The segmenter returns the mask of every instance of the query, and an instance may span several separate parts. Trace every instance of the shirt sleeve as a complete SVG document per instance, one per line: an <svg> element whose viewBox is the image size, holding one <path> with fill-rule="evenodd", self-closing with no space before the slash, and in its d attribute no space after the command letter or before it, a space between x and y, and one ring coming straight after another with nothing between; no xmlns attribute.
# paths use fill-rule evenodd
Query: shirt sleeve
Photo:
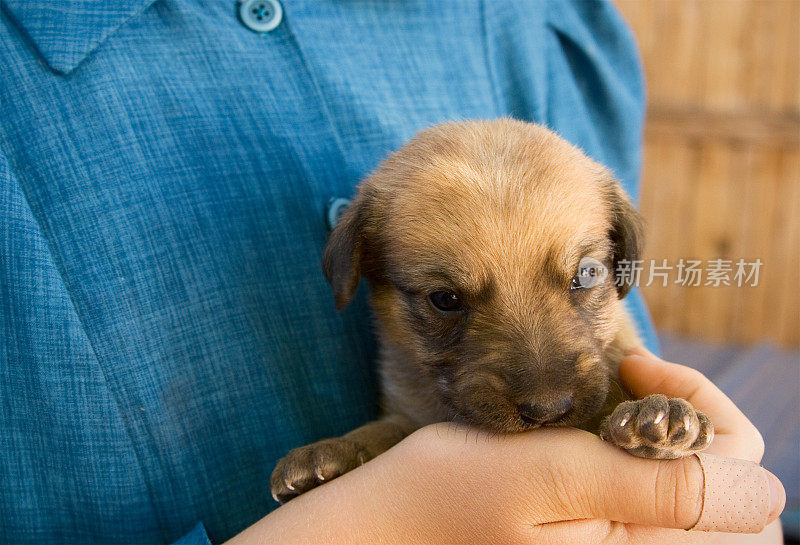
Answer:
<svg viewBox="0 0 800 545"><path fill-rule="evenodd" d="M202 522L200 522L187 534L172 544L174 545L211 545Z"/></svg>

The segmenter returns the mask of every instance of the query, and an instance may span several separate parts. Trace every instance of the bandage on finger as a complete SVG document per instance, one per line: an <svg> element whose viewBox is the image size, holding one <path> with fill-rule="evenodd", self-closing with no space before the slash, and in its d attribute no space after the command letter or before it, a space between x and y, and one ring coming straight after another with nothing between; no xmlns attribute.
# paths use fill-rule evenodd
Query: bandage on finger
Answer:
<svg viewBox="0 0 800 545"><path fill-rule="evenodd" d="M766 526L771 510L769 473L758 465L750 461L727 458L705 453L694 454L700 462L704 478L703 506L698 521L690 530L731 532L736 533L758 533Z"/></svg>

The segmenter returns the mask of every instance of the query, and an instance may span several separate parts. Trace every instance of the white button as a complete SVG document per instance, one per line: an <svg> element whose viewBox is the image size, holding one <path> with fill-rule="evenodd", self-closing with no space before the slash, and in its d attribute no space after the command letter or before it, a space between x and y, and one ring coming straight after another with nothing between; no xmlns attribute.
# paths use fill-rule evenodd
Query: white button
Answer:
<svg viewBox="0 0 800 545"><path fill-rule="evenodd" d="M332 231L336 226L341 216L351 203L350 199L342 198L333 198L328 204L326 216L326 221L328 229Z"/></svg>
<svg viewBox="0 0 800 545"><path fill-rule="evenodd" d="M276 0L239 0L238 14L241 21L246 27L256 32L261 33L268 32L274 29L281 23L283 15L283 10L281 4Z"/></svg>

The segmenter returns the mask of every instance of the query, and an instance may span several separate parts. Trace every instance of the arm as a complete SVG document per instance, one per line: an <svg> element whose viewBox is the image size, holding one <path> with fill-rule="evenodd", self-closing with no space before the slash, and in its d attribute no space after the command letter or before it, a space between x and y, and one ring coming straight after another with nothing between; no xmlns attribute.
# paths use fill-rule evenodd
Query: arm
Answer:
<svg viewBox="0 0 800 545"><path fill-rule="evenodd" d="M724 508L729 499L724 488L705 487L706 480L719 475L719 468L708 466L704 472L695 456L670 461L637 459L585 432L572 429L543 429L521 434L493 436L448 422L425 427L367 464L284 505L228 542L235 545L277 543L479 543L543 541L597 543L613 538L620 543L714 543L719 537L713 533L677 531L695 526L704 510ZM685 396L718 422L720 440L709 449L719 455L760 458L759 434L731 402L704 377L687 368L640 356L646 363L629 357L621 368L621 375L638 396L645 384L660 385L662 393ZM781 485L772 475L750 462L751 474L736 483L766 486L758 500L766 503L768 515L758 518L751 509L743 511L759 529L777 517L786 498ZM756 537L769 543L769 532ZM732 461L720 457L721 468Z"/></svg>

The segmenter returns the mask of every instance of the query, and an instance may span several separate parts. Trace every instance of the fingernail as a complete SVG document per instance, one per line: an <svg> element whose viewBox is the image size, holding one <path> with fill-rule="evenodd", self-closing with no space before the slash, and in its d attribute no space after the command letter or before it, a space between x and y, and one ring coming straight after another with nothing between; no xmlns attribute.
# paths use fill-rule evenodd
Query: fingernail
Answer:
<svg viewBox="0 0 800 545"><path fill-rule="evenodd" d="M659 363L661 360L649 358L639 354L631 353L624 357L624 360L627 360L627 363L633 365L643 365L655 363Z"/></svg>
<svg viewBox="0 0 800 545"><path fill-rule="evenodd" d="M630 355L633 355L641 357L647 357L652 359L661 360L660 358L651 352L646 348L642 345L640 345L635 347L630 351Z"/></svg>
<svg viewBox="0 0 800 545"><path fill-rule="evenodd" d="M770 510L768 518L768 523L770 523L778 517L785 507L786 496L784 487L778 478L770 472L765 470L768 476L770 501Z"/></svg>
<svg viewBox="0 0 800 545"><path fill-rule="evenodd" d="M642 361L648 359L643 356L635 353L630 353L623 358L625 359L635 361Z"/></svg>

